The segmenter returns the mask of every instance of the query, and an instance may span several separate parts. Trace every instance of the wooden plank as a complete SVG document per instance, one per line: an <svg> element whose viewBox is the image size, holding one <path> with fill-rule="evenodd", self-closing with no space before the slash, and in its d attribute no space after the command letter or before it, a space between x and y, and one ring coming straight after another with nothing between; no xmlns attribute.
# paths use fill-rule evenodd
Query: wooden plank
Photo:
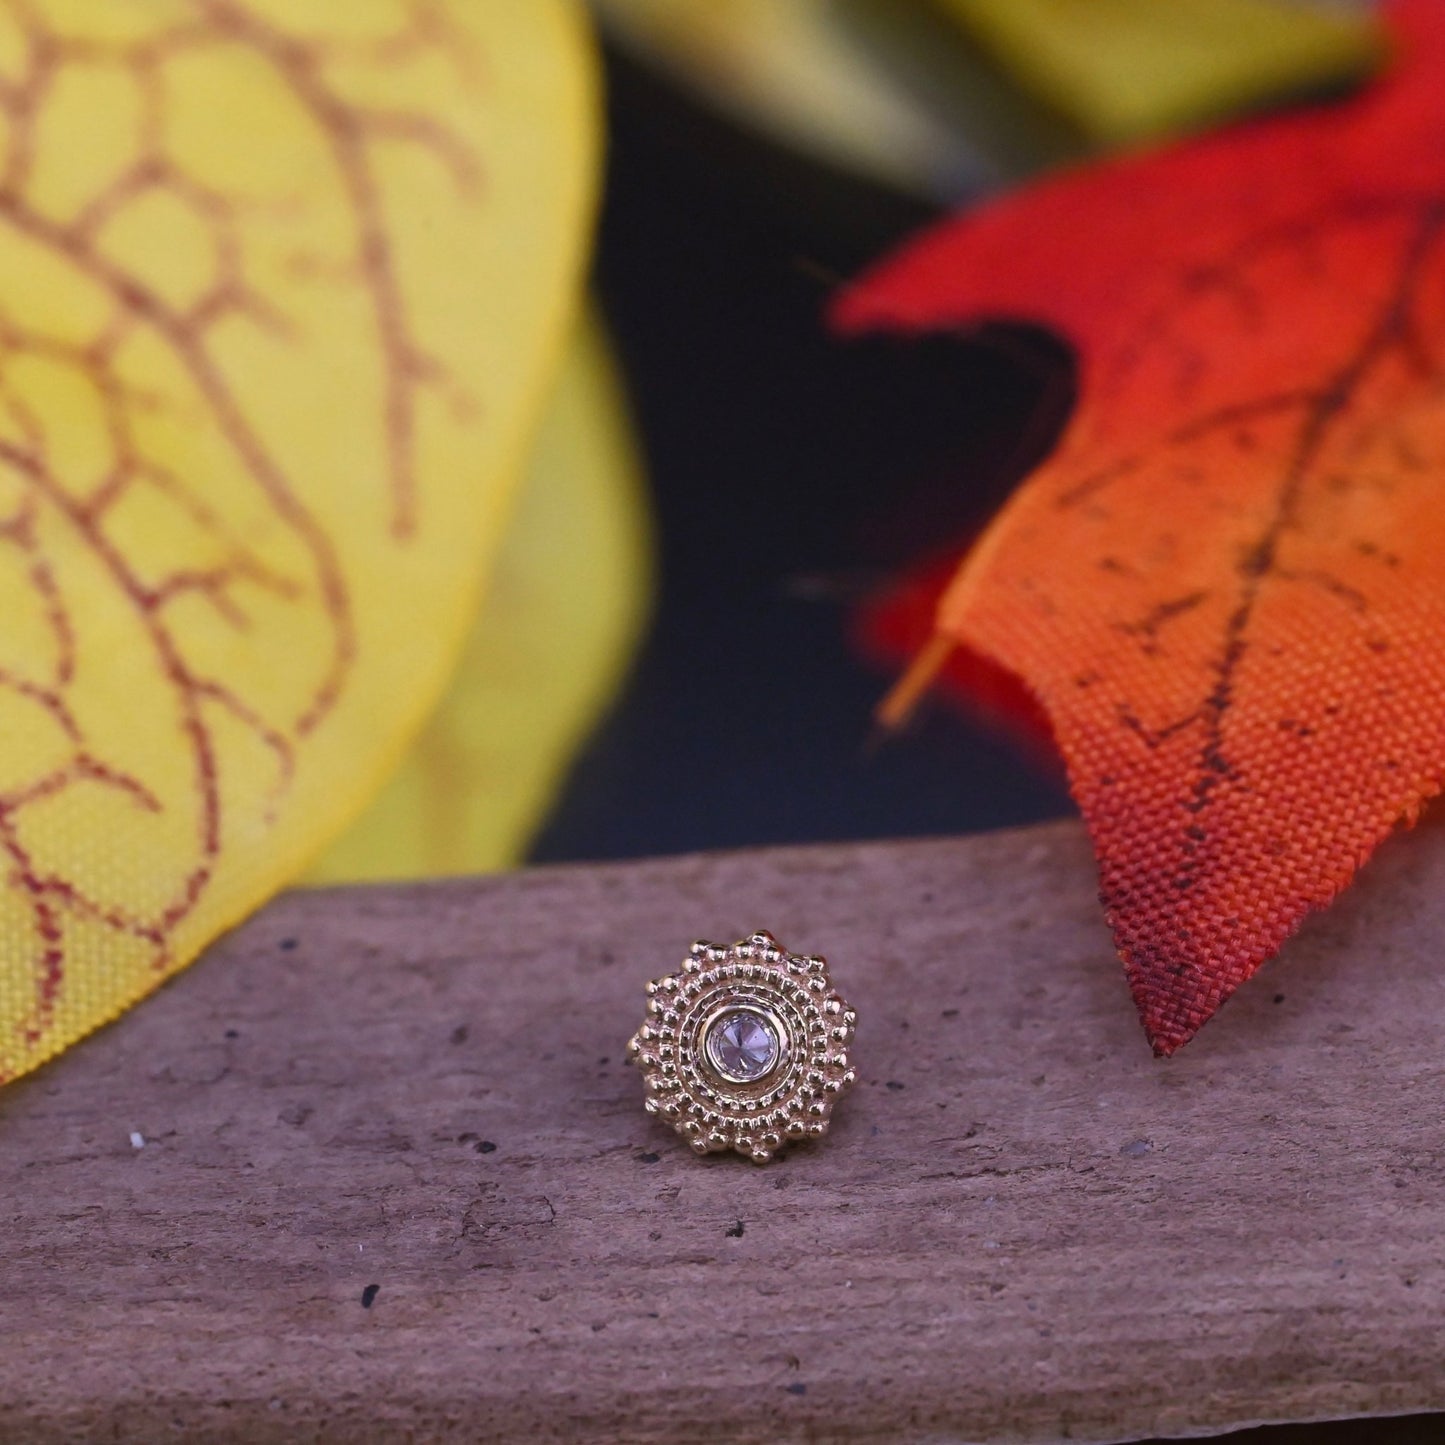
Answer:
<svg viewBox="0 0 1445 1445"><path fill-rule="evenodd" d="M0 1276L0 1434L6 1441L630 1439L1104 1440L1288 1419L1445 1408L1440 1352L1445 1221L1445 834L1427 829L1391 844L1363 881L1174 1061L1153 1061L1138 1029L1095 904L1091 860L1075 826L1056 827L966 840L801 849L526 872L503 879L287 895L237 932L154 1001L0 1099L0 1152L9 1170ZM623 1044L640 1017L643 980L678 963L695 934L730 939L762 926L795 948L825 952L862 1017L855 1054L861 1075L826 1144L761 1169L731 1155L699 1161L645 1114Z"/></svg>

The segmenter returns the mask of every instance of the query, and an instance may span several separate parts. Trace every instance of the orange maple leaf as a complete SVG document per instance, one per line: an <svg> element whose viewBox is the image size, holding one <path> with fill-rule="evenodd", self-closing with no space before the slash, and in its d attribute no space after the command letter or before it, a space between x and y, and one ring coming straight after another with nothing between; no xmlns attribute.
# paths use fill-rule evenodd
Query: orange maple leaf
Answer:
<svg viewBox="0 0 1445 1445"><path fill-rule="evenodd" d="M1181 1046L1302 922L1341 890L1380 841L1440 789L1445 768L1445 78L1445 8L1435 0L1400 0L1388 10L1399 58L1389 77L1346 102L1263 120L1163 151L1061 176L938 227L842 294L833 318L843 330L936 330L990 317L1022 317L1056 327L1080 352L1079 404L1054 456L1019 490L947 586L933 623L939 638L974 651L1023 679L1048 715L1099 857L1102 898L1146 1032L1161 1055Z"/></svg>

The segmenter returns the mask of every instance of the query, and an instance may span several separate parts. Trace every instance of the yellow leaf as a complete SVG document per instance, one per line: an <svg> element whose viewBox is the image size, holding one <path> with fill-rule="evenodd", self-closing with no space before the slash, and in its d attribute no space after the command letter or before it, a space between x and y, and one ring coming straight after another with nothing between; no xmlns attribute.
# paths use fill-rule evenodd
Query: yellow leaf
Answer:
<svg viewBox="0 0 1445 1445"><path fill-rule="evenodd" d="M498 869L519 861L545 814L576 748L613 694L644 618L652 573L639 464L620 387L600 324L594 316L578 329L550 402L523 489L463 659L448 693L390 783L310 875L316 883L436 875Z"/></svg>
<svg viewBox="0 0 1445 1445"><path fill-rule="evenodd" d="M1363 11L1300 0L1083 0L947 0L946 4L1023 82L1101 143L1114 144L1160 135L1222 118L1282 95L1335 84L1362 75L1378 57L1381 42L1375 22Z"/></svg>
<svg viewBox="0 0 1445 1445"><path fill-rule="evenodd" d="M142 4L33 0L0 18L0 657L0 1080L26 1071L136 1000L303 868L368 800L433 705L465 635L571 312L591 205L597 122L592 56L578 14L562 0L152 0Z"/></svg>

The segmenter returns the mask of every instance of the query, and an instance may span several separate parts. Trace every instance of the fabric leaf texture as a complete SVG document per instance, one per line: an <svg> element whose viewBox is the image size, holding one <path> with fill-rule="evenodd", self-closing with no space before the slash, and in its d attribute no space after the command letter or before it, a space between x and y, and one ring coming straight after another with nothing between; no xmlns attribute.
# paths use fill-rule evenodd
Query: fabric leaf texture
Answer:
<svg viewBox="0 0 1445 1445"><path fill-rule="evenodd" d="M33 0L0 13L0 704L0 1081L24 1073L145 994L302 869L375 792L436 699L464 639L570 319L591 207L597 129L591 52L577 12L556 0L152 0L127 6Z"/></svg>
<svg viewBox="0 0 1445 1445"><path fill-rule="evenodd" d="M310 881L331 883L469 873L509 867L521 861L554 800L575 751L615 692L645 620L653 578L649 528L641 466L618 375L601 321L591 314L577 328L553 391L515 509L457 673L402 764L365 812L309 874Z"/></svg>
<svg viewBox="0 0 1445 1445"><path fill-rule="evenodd" d="M1429 0L1404 0L1387 9L1399 59L1390 76L1349 101L1243 126L1173 149L1063 176L939 227L843 295L835 317L844 329L964 327L983 314L1042 320L1068 337L1080 352L1079 405L1054 455L1026 482L971 552L942 596L935 631L1022 679L1047 714L1099 856L1102 899L1147 1033L1161 1054L1182 1045L1304 919L1338 893L1384 837L1440 790L1445 761L1445 178L1445 10Z"/></svg>

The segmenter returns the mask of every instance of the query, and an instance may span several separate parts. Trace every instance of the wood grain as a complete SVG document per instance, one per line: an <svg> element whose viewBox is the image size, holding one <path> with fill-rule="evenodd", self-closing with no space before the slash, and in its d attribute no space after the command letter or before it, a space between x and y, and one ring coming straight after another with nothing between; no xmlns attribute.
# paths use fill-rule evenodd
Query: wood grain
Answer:
<svg viewBox="0 0 1445 1445"><path fill-rule="evenodd" d="M7 1170L0 1280L0 1434L7 1442L221 1440L1098 1440L1205 1431L1249 1422L1445 1408L1440 1352L1445 1224L1445 833L1424 829L1387 847L1351 895L1315 923L1175 1060L1154 1061L1143 1042L1095 903L1092 861L1075 826L966 839L789 850L538 870L490 880L289 894L135 1013L0 1097L0 1153ZM622 1046L641 1016L643 981L677 964L696 934L728 940L759 927L828 958L862 1019L854 1052L861 1074L826 1143L761 1169L731 1155L699 1160L646 1115Z"/></svg>

